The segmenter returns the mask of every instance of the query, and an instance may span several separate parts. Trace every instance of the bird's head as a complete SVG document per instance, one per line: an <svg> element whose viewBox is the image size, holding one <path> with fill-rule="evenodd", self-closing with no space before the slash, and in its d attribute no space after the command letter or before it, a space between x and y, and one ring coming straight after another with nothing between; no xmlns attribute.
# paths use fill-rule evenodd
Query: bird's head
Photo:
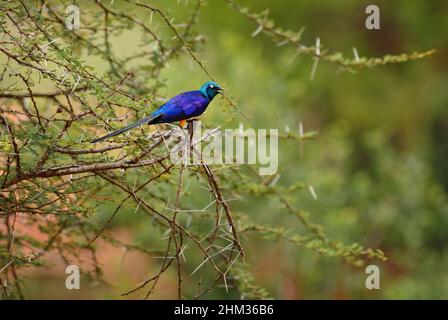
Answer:
<svg viewBox="0 0 448 320"><path fill-rule="evenodd" d="M212 81L204 83L200 89L200 90L203 94L211 100L218 94L222 94L222 92L223 88L215 82Z"/></svg>

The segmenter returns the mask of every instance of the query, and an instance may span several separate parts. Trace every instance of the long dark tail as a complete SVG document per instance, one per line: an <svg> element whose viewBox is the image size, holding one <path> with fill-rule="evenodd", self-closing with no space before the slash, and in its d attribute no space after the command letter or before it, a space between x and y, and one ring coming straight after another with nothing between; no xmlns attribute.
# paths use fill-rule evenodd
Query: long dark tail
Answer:
<svg viewBox="0 0 448 320"><path fill-rule="evenodd" d="M155 116L149 116L141 119L136 122L129 125L120 129L110 133L102 137L92 140L91 143L94 143L102 141L109 138L120 134L127 131L144 124L153 122L153 121L157 119L162 115L159 115Z"/></svg>

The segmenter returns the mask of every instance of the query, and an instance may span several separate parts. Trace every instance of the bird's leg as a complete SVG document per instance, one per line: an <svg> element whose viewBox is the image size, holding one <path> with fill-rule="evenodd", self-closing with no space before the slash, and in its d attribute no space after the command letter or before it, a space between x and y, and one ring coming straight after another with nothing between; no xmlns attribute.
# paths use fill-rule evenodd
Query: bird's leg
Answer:
<svg viewBox="0 0 448 320"><path fill-rule="evenodd" d="M191 118L187 120L183 120L186 121L188 123L187 128L189 133L191 137L193 137L194 125L195 121L199 121L197 122L201 123L199 119L200 118L195 118Z"/></svg>
<svg viewBox="0 0 448 320"><path fill-rule="evenodd" d="M190 138L192 139L193 135L194 125L193 119L188 119L190 120L183 120L187 123L187 127Z"/></svg>
<svg viewBox="0 0 448 320"><path fill-rule="evenodd" d="M189 152L190 160L194 159L193 158L194 146L193 146L194 128L194 123L195 119L190 119L186 121L187 123L187 129L189 138L188 142L189 148Z"/></svg>

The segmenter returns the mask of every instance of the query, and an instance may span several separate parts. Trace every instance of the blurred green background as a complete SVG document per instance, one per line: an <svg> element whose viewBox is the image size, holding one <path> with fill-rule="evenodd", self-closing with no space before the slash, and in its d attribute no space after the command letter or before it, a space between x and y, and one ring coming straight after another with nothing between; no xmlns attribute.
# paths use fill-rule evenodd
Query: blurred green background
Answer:
<svg viewBox="0 0 448 320"><path fill-rule="evenodd" d="M329 1L293 0L271 1L240 1L256 12L269 8L270 16L280 27L297 31L304 26L303 42L312 46L318 36L325 47L351 57L353 46L363 56L371 57L432 49L438 49L434 56L421 60L354 72L341 71L336 65L320 62L314 80L309 80L313 61L309 56L295 56L293 47L279 46L264 34L250 36L257 26L234 11L223 1L213 0L204 4L195 31L206 37L200 54L215 78L236 101L240 111L248 117L249 121L236 113L229 123L222 100L212 106L202 120L209 128L225 122L227 128L236 128L241 121L245 127L298 130L300 122L306 131L319 131L319 139L299 146L296 142L280 141L280 184L286 186L298 181L314 186L319 198L313 200L306 187L297 195L296 204L311 214L311 220L320 223L331 238L345 243L358 242L366 246L383 250L390 259L381 265L381 290L365 290L365 270L353 268L339 259L324 258L313 252L274 242L244 239L248 263L258 284L266 288L274 298L399 299L448 298L448 160L448 31L448 2L444 0L422 1L374 1L381 11L381 29L368 31L364 26L366 6L372 1ZM196 87L208 78L184 55L161 73L167 84L161 91L167 96ZM286 215L279 214L278 203L274 199L253 197L231 203L235 209L247 211L253 221L278 226L291 224L300 231L299 224ZM77 292L62 290L64 285L42 275L30 280L33 285L27 289L32 297L57 297L112 298L116 289L106 288ZM159 235L148 235L149 222L134 213L134 208L126 208L113 223L109 232L124 233L132 240L150 248ZM126 266L118 256L105 270L116 268L121 275L116 281L126 287L137 282L129 279L130 267L142 264L140 274L151 274L151 262L128 261ZM152 1L181 22L191 10L194 2ZM118 54L130 54L134 37L139 39L142 34L130 33L113 42L113 50ZM163 282L156 297L163 298L175 297L175 269L170 274L174 279ZM223 298L236 297L221 290L215 290L207 298ZM120 1L114 1L119 9Z"/></svg>
<svg viewBox="0 0 448 320"><path fill-rule="evenodd" d="M295 293L289 298L448 298L448 201L448 108L447 21L448 3L444 1L374 1L381 11L381 29L369 31L364 27L365 9L370 1L243 1L257 12L269 7L271 17L283 28L295 30L306 27L303 37L305 43L312 44L317 36L325 47L350 55L354 46L361 55L375 56L435 48L439 51L431 58L393 66L380 67L355 73L341 72L333 65L322 63L318 66L315 80L309 81L313 61L308 57L299 56L291 62L294 50L277 46L265 36L249 37L256 26L242 18L232 17L234 13L218 1L211 3L201 17L203 29L209 38L206 57L211 63L210 67L228 84L244 111L257 127L296 128L301 121L306 130L319 130L320 141L305 145L300 153L298 146L282 144L279 163L284 171L279 181L289 183L297 179L314 186L319 197L316 202L304 192L297 203L312 214L312 218L322 224L331 237L349 242L361 242L368 247L381 248L390 259L382 266L381 291L367 291L362 285L364 273L301 251L296 257L285 257L280 262L283 272L274 274L266 269L264 279L279 297L284 297L288 289ZM273 207L269 210L258 210L253 213L266 220L275 211Z"/></svg>

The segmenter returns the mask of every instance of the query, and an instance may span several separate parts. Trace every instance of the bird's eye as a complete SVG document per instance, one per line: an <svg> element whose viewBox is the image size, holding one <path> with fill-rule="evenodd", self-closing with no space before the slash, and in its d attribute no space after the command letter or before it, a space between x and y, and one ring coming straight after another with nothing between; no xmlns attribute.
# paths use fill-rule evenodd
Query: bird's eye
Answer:
<svg viewBox="0 0 448 320"><path fill-rule="evenodd" d="M210 85L209 88L214 88L214 85Z"/></svg>

